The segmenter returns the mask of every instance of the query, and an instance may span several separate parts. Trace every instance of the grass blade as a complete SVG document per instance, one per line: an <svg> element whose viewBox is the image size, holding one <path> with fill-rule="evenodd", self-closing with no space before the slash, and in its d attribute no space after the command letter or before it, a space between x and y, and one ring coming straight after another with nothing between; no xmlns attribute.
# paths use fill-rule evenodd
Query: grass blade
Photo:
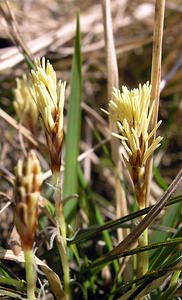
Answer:
<svg viewBox="0 0 182 300"><path fill-rule="evenodd" d="M92 212L94 216L89 219L93 221L91 222L95 222L99 225L95 225L102 227L103 223L104 225L104 220L101 213L99 208L94 201L92 197L92 193L89 186L88 182L85 180L84 175L81 170L81 168L79 168L79 177L81 184L82 189L84 190L87 196L87 198L85 202L87 203L87 210ZM102 234L104 240L105 240L107 247L108 251L111 251L113 248L111 237L107 231L103 231ZM114 261L113 266L114 264L115 271L118 272L119 270L119 265L117 261ZM95 227L94 224L93 227ZM72 242L71 245L73 244Z"/></svg>
<svg viewBox="0 0 182 300"><path fill-rule="evenodd" d="M182 238L180 237L178 238L173 239L163 242L159 243L155 243L145 246L136 248L128 251L123 251L125 252L115 255L105 257L107 256L104 256L99 258L89 265L89 269L94 269L99 267L106 263L112 262L113 260L118 258L132 255L143 252L151 250L155 248L168 247L166 246L176 245L182 243Z"/></svg>
<svg viewBox="0 0 182 300"><path fill-rule="evenodd" d="M103 231L107 230L111 230L124 226L123 224L134 219L146 214L147 213L150 211L153 206L151 206L146 208L130 214L126 216L116 220L105 222L105 224L100 226L98 225L91 226L87 229L84 229L77 232L72 239L69 239L68 244L71 244L83 242L86 240L95 236ZM166 205L167 206L169 206L176 203L177 202L182 200L182 198L181 196L177 196L170 200Z"/></svg>
<svg viewBox="0 0 182 300"><path fill-rule="evenodd" d="M164 191L168 188L168 186L165 182L160 173L159 168L154 166L153 170L155 179L156 179L156 181L159 185Z"/></svg>
<svg viewBox="0 0 182 300"><path fill-rule="evenodd" d="M162 197L154 206L149 212L136 227L123 241L110 252L105 255L105 258L112 257L121 253L131 246L142 233L149 225L153 223L155 219L161 211L165 206L169 199L176 190L181 182L182 180L182 169L181 169L166 191Z"/></svg>
<svg viewBox="0 0 182 300"><path fill-rule="evenodd" d="M162 226L167 226L173 228L177 225L182 209L182 203L176 203L175 205L167 209L161 223ZM161 235L162 234L158 231L154 231L152 235L150 241L153 242L161 242L166 240L170 237L170 233L166 232L165 232ZM152 251L151 256L151 261L155 260L156 258L156 252L154 251Z"/></svg>
<svg viewBox="0 0 182 300"><path fill-rule="evenodd" d="M74 53L72 64L71 85L70 95L68 109L68 122L66 140L65 170L64 176L63 195L64 198L72 194L77 193L78 179L78 169L77 160L79 152L80 135L81 117L81 99L82 89L81 58L80 33L80 25L79 14L77 14L77 20L76 33ZM76 205L75 199L71 199L65 206L64 209L65 217L68 223L74 224L74 220Z"/></svg>
<svg viewBox="0 0 182 300"><path fill-rule="evenodd" d="M155 256L151 262L150 266L150 270L153 270L163 263L170 254L176 250L176 248L173 244L173 246L165 248L166 249L163 249L159 252L155 252ZM182 236L182 227L178 230L177 234L175 234L173 238L177 238Z"/></svg>
<svg viewBox="0 0 182 300"><path fill-rule="evenodd" d="M174 256L164 264L159 265L159 269L154 270L149 272L141 277L133 280L119 287L114 291L113 290L113 294L120 293L126 295L128 294L125 292L129 291L131 295L132 291L132 286L135 286L135 289L134 287L133 292L136 288L136 286L140 286L138 285L147 283L148 280L154 280L155 288L157 288L158 283L157 285L158 279L156 282L155 279L162 277L167 275L165 275L168 271L173 272L174 270L176 265L178 265L180 261L182 253L182 251L179 251L176 255L172 255ZM161 285L163 281L159 284L159 286Z"/></svg>

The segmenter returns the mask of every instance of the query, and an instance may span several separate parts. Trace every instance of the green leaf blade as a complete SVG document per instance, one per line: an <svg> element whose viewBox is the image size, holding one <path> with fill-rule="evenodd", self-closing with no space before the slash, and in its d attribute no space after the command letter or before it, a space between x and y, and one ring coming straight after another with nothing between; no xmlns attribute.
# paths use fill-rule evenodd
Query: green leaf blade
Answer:
<svg viewBox="0 0 182 300"><path fill-rule="evenodd" d="M68 121L66 139L65 171L64 176L63 193L63 197L66 197L70 195L78 192L78 164L77 160L79 153L80 136L81 120L81 109L82 87L82 66L80 34L80 25L79 14L77 14L77 19L76 34L74 52L72 63L71 82L70 95L69 99L68 112ZM65 204L64 211L66 221L74 226L74 221L76 206L76 199L72 199L67 203Z"/></svg>

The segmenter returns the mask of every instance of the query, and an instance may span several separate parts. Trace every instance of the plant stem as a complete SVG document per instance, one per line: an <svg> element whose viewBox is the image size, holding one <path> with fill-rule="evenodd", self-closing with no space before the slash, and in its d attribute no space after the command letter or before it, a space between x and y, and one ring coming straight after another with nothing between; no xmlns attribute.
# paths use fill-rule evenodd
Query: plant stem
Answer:
<svg viewBox="0 0 182 300"><path fill-rule="evenodd" d="M62 264L63 271L64 277L64 287L67 299L71 299L70 280L69 261L68 262L67 250L66 229L66 225L64 216L63 203L61 200L61 191L59 185L59 172L55 172L53 175L55 191L54 192L55 210L56 214L56 218L58 229L57 244Z"/></svg>
<svg viewBox="0 0 182 300"><path fill-rule="evenodd" d="M35 268L33 262L33 253L32 249L27 249L29 250L24 249L25 265L26 276L27 286L27 294L28 300L35 300L35 292L34 294L36 283L36 273Z"/></svg>
<svg viewBox="0 0 182 300"><path fill-rule="evenodd" d="M55 172L53 175L55 191L54 189L54 196L55 206L56 218L59 229L62 237L64 241L64 245L66 242L66 226L65 221L63 208L63 204L61 200L61 192L59 184L59 173Z"/></svg>
<svg viewBox="0 0 182 300"><path fill-rule="evenodd" d="M177 271L175 271L172 276L171 279L170 283L168 287L161 296L160 299L161 300L168 300L173 299L174 295L175 295L175 291L179 288L180 284L178 280L179 277L181 273L181 270Z"/></svg>
<svg viewBox="0 0 182 300"><path fill-rule="evenodd" d="M180 271L175 271L172 276L171 279L169 287L171 287L175 286L181 273L181 269Z"/></svg>
<svg viewBox="0 0 182 300"><path fill-rule="evenodd" d="M154 110L152 115L151 118L149 126L151 130L154 128L157 123L160 93L161 68L162 50L163 27L164 25L165 2L165 0L159 0L161 1L156 1L155 8L155 19L153 37L153 51L152 58L151 81L151 87L152 85L151 91L150 104L152 105L153 101L155 101ZM152 155L147 161L146 164L146 173L145 177L146 193L146 197L145 201L147 207L149 204L150 189L152 177L153 159ZM155 133L150 142L150 145L154 139L156 134Z"/></svg>
<svg viewBox="0 0 182 300"><path fill-rule="evenodd" d="M151 130L154 128L157 123L159 103L160 90L161 70L162 45L163 31L164 20L165 4L165 0L159 0L161 1L156 1L155 14L154 32L153 37L153 52L152 59L151 82L152 87L150 103L152 104L154 100L155 102L154 111L151 118L149 126ZM150 188L152 176L153 159L152 157L148 159L146 164L145 171L146 174L144 184L146 192L145 193L145 206L141 208L146 208L149 204ZM144 252L139 260L141 260L142 267L138 270L142 272L140 275L144 275L147 271L148 267L148 263L147 252ZM139 239L139 244L142 246L148 245L147 228ZM155 134L152 139L155 140ZM151 139L150 143L151 145L152 141Z"/></svg>
<svg viewBox="0 0 182 300"><path fill-rule="evenodd" d="M70 281L69 263L67 253L67 246L66 248L64 243L63 245L63 240L60 234L58 232L57 244L59 252L61 259L63 271L64 277L64 288L66 296L66 299L71 299Z"/></svg>
<svg viewBox="0 0 182 300"><path fill-rule="evenodd" d="M137 259L137 274L138 278L144 275L148 270L148 253L146 250L145 252L139 253L138 252ZM140 187L139 185L139 189L137 193L137 200L139 209L143 209L146 208L145 195L146 197L146 189L142 188L145 184L144 178L142 178L142 183ZM139 237L138 239L138 243L140 247L147 246L148 244L148 228L146 228ZM142 217L141 215L141 221L145 216L144 214Z"/></svg>
<svg viewBox="0 0 182 300"><path fill-rule="evenodd" d="M148 252L146 251L137 254L137 276L138 278L144 275L148 270ZM144 177L141 177L141 183L139 180L140 184L136 187L137 194L136 196L137 198L138 208L141 209L147 208L146 207L146 193L145 182ZM138 243L140 247L148 246L148 228L146 228L139 237L138 239ZM146 216L144 215L145 216L141 216L141 221ZM139 174L138 173L138 178L140 178Z"/></svg>
<svg viewBox="0 0 182 300"><path fill-rule="evenodd" d="M146 273L147 273L148 269L148 252L146 251L141 253L140 252L137 256L138 260L138 270L137 268L138 277L140 277ZM140 247L147 246L148 244L148 229L145 229L145 230L139 238L138 240L139 244Z"/></svg>

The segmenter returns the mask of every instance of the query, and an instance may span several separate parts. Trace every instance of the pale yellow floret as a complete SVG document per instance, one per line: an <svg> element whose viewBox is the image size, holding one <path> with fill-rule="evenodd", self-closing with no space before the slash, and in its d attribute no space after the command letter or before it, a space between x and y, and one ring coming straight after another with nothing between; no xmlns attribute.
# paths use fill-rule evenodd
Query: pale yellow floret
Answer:
<svg viewBox="0 0 182 300"><path fill-rule="evenodd" d="M125 149L129 155L130 156L132 156L132 152L128 146L127 145L125 141L122 141L122 143Z"/></svg>
<svg viewBox="0 0 182 300"><path fill-rule="evenodd" d="M127 138L120 135L116 133L112 133L112 135L122 140L127 140Z"/></svg>
<svg viewBox="0 0 182 300"><path fill-rule="evenodd" d="M147 137L147 140L151 140L150 139L156 132L160 125L161 125L162 121L160 120L153 129Z"/></svg>
<svg viewBox="0 0 182 300"><path fill-rule="evenodd" d="M145 131L146 133L145 127L146 129L146 115L143 111L141 121L139 124L137 133L139 137L143 132L143 136Z"/></svg>
<svg viewBox="0 0 182 300"><path fill-rule="evenodd" d="M134 142L135 140L136 149L139 149L140 148L139 141L136 131L132 128L131 130L132 130L133 136Z"/></svg>
<svg viewBox="0 0 182 300"><path fill-rule="evenodd" d="M146 161L156 149L160 146L160 142L162 141L163 137L158 136L152 143L145 153L144 156L143 163L145 164Z"/></svg>

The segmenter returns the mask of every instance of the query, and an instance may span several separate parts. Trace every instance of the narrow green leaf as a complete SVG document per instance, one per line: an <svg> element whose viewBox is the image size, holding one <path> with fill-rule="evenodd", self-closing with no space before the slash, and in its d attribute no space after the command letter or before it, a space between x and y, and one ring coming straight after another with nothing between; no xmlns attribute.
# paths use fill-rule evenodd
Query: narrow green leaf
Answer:
<svg viewBox="0 0 182 300"><path fill-rule="evenodd" d="M80 27L79 14L77 14L77 21L76 32L75 45L73 59L72 63L71 84L69 101L68 108L68 119L66 139L65 160L65 171L64 175L63 196L64 198L72 194L77 193L78 183L78 179L77 160L79 152L80 137L81 117L81 104L82 90L81 57L80 32ZM74 226L74 220L75 216L76 204L77 204L75 199L71 199L68 204L66 202L64 209L65 217L67 222Z"/></svg>
<svg viewBox="0 0 182 300"><path fill-rule="evenodd" d="M173 297L176 291L180 286L181 284L178 282L176 282L176 284L170 287L160 296L159 294L158 299L159 300L169 300L173 299Z"/></svg>
<svg viewBox="0 0 182 300"><path fill-rule="evenodd" d="M0 261L0 276L4 276L3 277L8 279L11 278L19 280L19 277L10 270L5 264Z"/></svg>
<svg viewBox="0 0 182 300"><path fill-rule="evenodd" d="M87 208L88 211L91 211L94 216L94 218L90 218L90 221L92 221L92 219L96 222L101 226L104 224L104 220L102 216L99 208L95 203L95 202L92 197L92 193L91 191L88 183L84 177L84 175L80 167L79 169L79 178L81 185L82 189L83 189L87 196L86 198ZM113 248L111 237L107 231L104 231L102 234L103 238L106 243L108 249L110 252ZM119 271L119 265L117 261L114 261L113 266L114 264L115 272L117 272Z"/></svg>
<svg viewBox="0 0 182 300"><path fill-rule="evenodd" d="M160 173L159 168L154 166L153 171L155 179L160 186L164 191L168 188L168 186L165 182Z"/></svg>
<svg viewBox="0 0 182 300"><path fill-rule="evenodd" d="M10 278L0 277L0 284L5 285L7 285L15 287L20 290L24 290L26 286L25 282L23 280L19 280L12 278Z"/></svg>
<svg viewBox="0 0 182 300"><path fill-rule="evenodd" d="M20 296L19 292L15 292L10 290L7 290L0 288L0 295L0 299L5 299L3 300L7 299L11 299L13 298L22 300L26 295L21 293L21 294ZM2 295L3 298L1 298Z"/></svg>
<svg viewBox="0 0 182 300"><path fill-rule="evenodd" d="M149 285L154 279L155 283L155 288L157 288L157 279L163 276L169 272L171 272L175 271L175 267L177 265L178 265L181 259L182 251L179 251L176 255L172 255L174 256L164 264L162 265L158 265L159 269L147 272L146 274L139 278L133 280L119 287L112 292L112 294L119 293L125 294L128 290L132 293L131 289L134 285L136 287L139 286L141 283L145 288L146 286L148 281ZM135 288L132 290L134 291L137 289ZM176 267L177 268L179 269L179 267ZM161 284L160 282L159 287Z"/></svg>
<svg viewBox="0 0 182 300"><path fill-rule="evenodd" d="M127 298L127 300L131 300L136 299L136 296L141 295L139 296L143 296L147 294L158 287L161 287L162 284L168 275L174 271L179 271L181 268L181 264L179 261L176 266L167 268L163 268L160 270L155 271L157 272L153 272L153 276L149 276L141 285L137 287L135 291ZM161 276L161 275L165 275L166 274L163 279L159 286L157 286L157 280L155 280ZM153 285L152 283L153 281Z"/></svg>
<svg viewBox="0 0 182 300"><path fill-rule="evenodd" d="M165 214L162 219L162 221L160 225L174 228L176 225L179 219L179 217L182 211L182 203L176 203L176 204L166 210ZM168 232L165 232L162 234L158 231L154 231L150 239L151 242L161 242L166 240L172 235ZM151 255L151 259L152 261L156 259L156 252L154 251L152 251Z"/></svg>
<svg viewBox="0 0 182 300"><path fill-rule="evenodd" d="M177 246L176 244L176 246L172 245L173 246L162 249L161 250L157 252L156 250L155 252L155 256L151 261L150 266L150 270L153 270L163 263L165 262L169 255L175 251ZM180 227L178 231L173 237L173 238L177 238L182 236L182 227L181 228Z"/></svg>
<svg viewBox="0 0 182 300"><path fill-rule="evenodd" d="M113 248L113 246L111 238L108 232L106 231L105 230L102 234L107 246L107 247L110 252ZM95 215L97 220L100 225L101 225L105 222L104 221L100 212L99 208L96 205L95 207ZM117 261L114 261L113 264L116 272L120 271L119 270L119 265Z"/></svg>
<svg viewBox="0 0 182 300"><path fill-rule="evenodd" d="M34 61L32 59L27 52L23 51L22 53L24 57L24 58L29 70L35 69Z"/></svg>
<svg viewBox="0 0 182 300"><path fill-rule="evenodd" d="M117 219L117 220L105 222L105 224L100 226L96 225L95 226L91 226L87 229L83 230L83 229L78 231L75 236L71 239L69 239L68 244L79 243L89 239L102 232L103 231L107 230L111 230L122 227L125 227L125 223L148 213L153 206L151 206L146 208L130 214L121 218ZM170 206L173 204L182 200L182 196L178 196L167 202L166 206Z"/></svg>
<svg viewBox="0 0 182 300"><path fill-rule="evenodd" d="M167 258L167 260L163 263L161 264L162 268L164 268L173 267L179 263L182 263L182 250L178 250L180 251L175 252L177 251L174 251L171 256Z"/></svg>
<svg viewBox="0 0 182 300"><path fill-rule="evenodd" d="M165 242L155 243L145 246L136 248L128 251L123 251L125 252L115 255L115 254L108 256L110 255L106 255L95 260L94 262L90 263L89 268L90 269L98 268L98 266L102 266L106 263L112 262L114 259L118 259L118 258L132 255L146 251L153 250L151 249L165 247L182 243L182 237L178 238L177 238L166 241Z"/></svg>

